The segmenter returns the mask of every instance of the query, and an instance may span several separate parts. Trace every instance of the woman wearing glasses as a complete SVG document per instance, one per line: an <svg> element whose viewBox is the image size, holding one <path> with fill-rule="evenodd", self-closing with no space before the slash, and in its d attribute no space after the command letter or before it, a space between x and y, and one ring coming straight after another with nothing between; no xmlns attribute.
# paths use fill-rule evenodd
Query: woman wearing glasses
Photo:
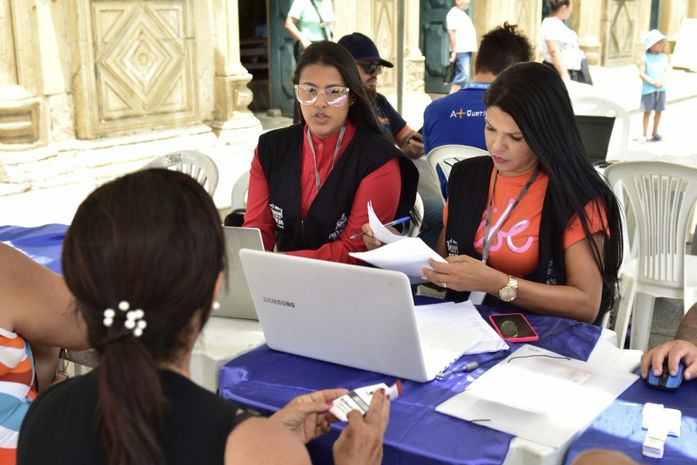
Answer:
<svg viewBox="0 0 697 465"><path fill-rule="evenodd" d="M351 239L368 220L367 204L370 200L377 215L383 223L407 215L414 203L418 178L415 167L382 133L375 118L352 57L344 48L334 43L324 41L310 45L301 56L293 77L301 118L300 124L269 132L261 136L251 166L247 208L244 226L260 228L266 249L280 251L299 256L343 262L358 263L347 254L366 249L361 237Z"/></svg>

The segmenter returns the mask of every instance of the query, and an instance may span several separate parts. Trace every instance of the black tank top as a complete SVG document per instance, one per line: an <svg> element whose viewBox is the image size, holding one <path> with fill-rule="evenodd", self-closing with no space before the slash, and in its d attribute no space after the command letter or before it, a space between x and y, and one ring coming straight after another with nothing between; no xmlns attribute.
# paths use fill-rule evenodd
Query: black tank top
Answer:
<svg viewBox="0 0 697 465"><path fill-rule="evenodd" d="M63 465L84 464L97 465L106 464L105 450L94 424L97 400L97 378L94 370L88 374L71 379L50 388L33 402L21 426L16 463L30 465ZM237 406L207 391L181 375L163 369L160 373L164 395L170 402L161 441L167 465L214 464L223 465L226 441L230 431L249 416L245 414L237 415Z"/></svg>

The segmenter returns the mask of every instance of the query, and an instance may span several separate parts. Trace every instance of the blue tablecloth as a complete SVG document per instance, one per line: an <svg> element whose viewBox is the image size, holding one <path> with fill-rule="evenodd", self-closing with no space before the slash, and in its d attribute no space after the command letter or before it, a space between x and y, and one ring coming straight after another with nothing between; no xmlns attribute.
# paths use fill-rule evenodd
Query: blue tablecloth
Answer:
<svg viewBox="0 0 697 465"><path fill-rule="evenodd" d="M404 382L404 395L392 403L389 426L386 433L383 464L417 464L421 465L450 464L468 464L472 465L501 464L508 451L511 435L434 412L436 406L461 391L496 362L491 361L471 373L452 375L444 380L427 383ZM219 394L225 398L267 413L276 411L295 396L320 389L339 386L351 388L382 382L390 383L394 379L379 374L319 361L272 350L265 345L227 363L221 368L219 376ZM529 321L542 337L535 345L581 360L586 360L594 347L600 334L600 328L566 319L528 314ZM331 446L344 425L334 424L331 432L308 445L314 463L331 463ZM472 360L486 360L504 352L463 357L456 365ZM484 318L492 313L489 309L480 308ZM520 345L512 344L512 351Z"/></svg>
<svg viewBox="0 0 697 465"><path fill-rule="evenodd" d="M669 392L652 389L646 386L643 380L638 380L628 389L595 420L572 444L568 451L566 464L570 464L579 453L590 448L608 448L622 451L637 462L649 464L682 465L697 465L697 381L686 382L675 392ZM669 435L665 444L663 459L652 459L641 454L642 446L646 433L642 428L642 409L645 402L662 404L667 408L675 408L682 411L681 436L676 438Z"/></svg>
<svg viewBox="0 0 697 465"><path fill-rule="evenodd" d="M23 252L37 262L58 273L62 273L61 264L61 254L63 241L67 230L67 226L60 224L49 224L41 226L28 228L17 226L0 226L0 242L5 243Z"/></svg>

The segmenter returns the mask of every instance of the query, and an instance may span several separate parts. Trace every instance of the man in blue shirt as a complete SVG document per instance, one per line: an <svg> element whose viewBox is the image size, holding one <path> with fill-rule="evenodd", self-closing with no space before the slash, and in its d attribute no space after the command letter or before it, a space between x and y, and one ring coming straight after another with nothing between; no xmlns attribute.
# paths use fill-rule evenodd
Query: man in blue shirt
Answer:
<svg viewBox="0 0 697 465"><path fill-rule="evenodd" d="M516 26L506 23L484 34L477 54L473 81L457 92L434 101L425 109L423 130L424 153L428 154L432 149L444 145L452 144L465 145L486 149L484 134L485 118L485 108L482 98L483 94L499 73L509 66L516 63L530 61L532 57L532 48L526 36L519 32Z"/></svg>

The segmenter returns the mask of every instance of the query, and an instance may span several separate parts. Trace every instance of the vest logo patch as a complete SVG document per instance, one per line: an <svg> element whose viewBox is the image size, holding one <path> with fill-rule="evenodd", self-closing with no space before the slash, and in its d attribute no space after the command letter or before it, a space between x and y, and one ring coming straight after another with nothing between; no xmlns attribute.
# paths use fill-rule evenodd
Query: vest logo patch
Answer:
<svg viewBox="0 0 697 465"><path fill-rule="evenodd" d="M486 112L483 110L476 110L468 109L466 110L461 107L457 110L459 111L451 110L449 118L451 119L455 119L470 118L474 117L476 118L480 118L484 117Z"/></svg>
<svg viewBox="0 0 697 465"><path fill-rule="evenodd" d="M336 222L335 231L329 235L329 240L333 241L337 239L341 233L345 228L347 223L347 216L344 212L342 214L338 221Z"/></svg>
<svg viewBox="0 0 697 465"><path fill-rule="evenodd" d="M452 239L450 239L446 241L446 247L448 252L448 256L459 255L459 246L456 240Z"/></svg>
<svg viewBox="0 0 697 465"><path fill-rule="evenodd" d="M274 204L270 204L269 207L273 218L276 224L277 228L282 230L284 229L283 210L283 209L279 207Z"/></svg>

